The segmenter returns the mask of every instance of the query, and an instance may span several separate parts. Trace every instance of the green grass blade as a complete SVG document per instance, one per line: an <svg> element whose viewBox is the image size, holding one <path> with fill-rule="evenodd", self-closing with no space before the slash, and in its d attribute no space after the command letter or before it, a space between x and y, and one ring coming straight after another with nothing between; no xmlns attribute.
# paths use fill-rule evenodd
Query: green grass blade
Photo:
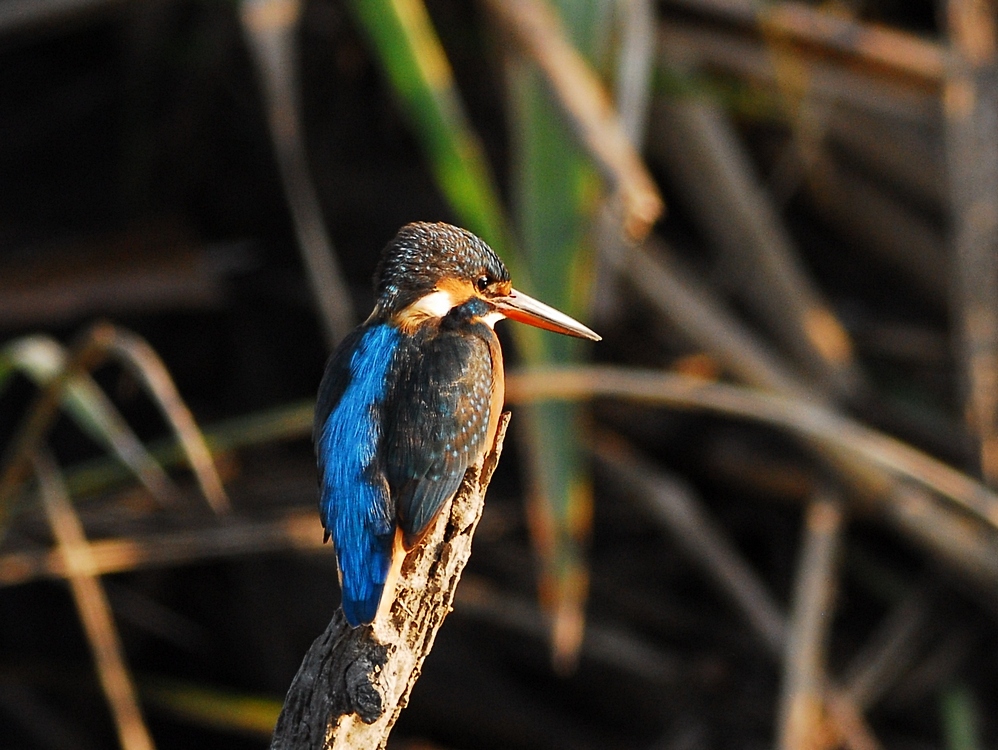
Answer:
<svg viewBox="0 0 998 750"><path fill-rule="evenodd" d="M204 438L212 454L278 441L301 439L311 435L315 402L310 398L258 412L231 418L203 428ZM73 496L97 494L128 480L128 475L118 464L105 458L99 458L73 467L67 471L67 484ZM171 467L182 464L187 456L175 437L158 439L150 443L149 451L162 466Z"/></svg>
<svg viewBox="0 0 998 750"><path fill-rule="evenodd" d="M426 153L438 185L460 221L466 228L485 239L506 261L515 276L519 271L514 240L492 174L479 139L467 120L454 80L452 70L422 0L354 0L350 5L372 43L379 62L410 119Z"/></svg>
<svg viewBox="0 0 998 750"><path fill-rule="evenodd" d="M966 684L957 684L949 687L943 691L940 697L940 705L946 750L981 750L982 746L980 734L980 714L972 693Z"/></svg>
<svg viewBox="0 0 998 750"><path fill-rule="evenodd" d="M540 75L523 59L509 65L508 90L512 128L515 213L524 256L536 296L574 316L581 316L587 307L594 253L590 231L601 194L600 178L575 139ZM528 440L531 528L541 564L540 583L542 602L553 624L553 650L556 664L566 668L573 664L581 644L588 585L588 569L585 552L590 534L593 504L591 482L579 435L584 435L584 412L574 404L541 403L523 410L523 428ZM560 3L563 23L582 51L590 56L604 54L609 31L608 4L580 0ZM575 339L548 336L524 355L530 365L586 359L590 347Z"/></svg>
<svg viewBox="0 0 998 750"><path fill-rule="evenodd" d="M144 701L189 722L231 732L270 738L282 707L282 700L251 695L174 680L151 679L141 681L140 690Z"/></svg>

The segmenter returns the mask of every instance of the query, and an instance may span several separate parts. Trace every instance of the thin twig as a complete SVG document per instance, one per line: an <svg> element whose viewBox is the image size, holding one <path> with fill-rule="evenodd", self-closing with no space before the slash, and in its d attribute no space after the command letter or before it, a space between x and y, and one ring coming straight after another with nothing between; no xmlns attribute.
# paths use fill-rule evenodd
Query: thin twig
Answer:
<svg viewBox="0 0 998 750"><path fill-rule="evenodd" d="M998 582L998 559L994 529L990 525L970 523L968 518L960 513L955 513L919 488L907 484L894 491L888 501L880 506L886 518L909 537L923 545L962 572L986 594L985 602L996 607L995 587Z"/></svg>
<svg viewBox="0 0 998 750"><path fill-rule="evenodd" d="M101 358L101 346L94 336L89 333L82 337L59 375L51 380L37 397L5 453L0 476L0 530L4 527L6 518L11 511L14 497L32 470L31 462L56 416L63 393L71 379L80 373L86 372L94 368Z"/></svg>
<svg viewBox="0 0 998 750"><path fill-rule="evenodd" d="M581 399L605 396L636 400L686 409L703 409L756 420L784 428L831 450L834 458L848 459L845 474L848 479L869 478L877 483L859 485L888 521L974 581L989 602L994 603L994 588L998 581L998 541L994 533L998 519L998 497L981 484L941 462L893 438L863 426L804 396L776 396L679 375L601 367L536 370L507 378L507 399L511 402L553 398ZM952 503L942 503L925 489L944 496L973 515L953 511ZM984 523L973 523L975 516Z"/></svg>
<svg viewBox="0 0 998 750"><path fill-rule="evenodd" d="M493 15L509 33L527 57L537 65L588 152L605 173L619 196L623 211L623 224L628 236L642 240L665 208L656 185L623 127L600 80L568 39L557 16L547 5L539 0L486 0L485 4Z"/></svg>
<svg viewBox="0 0 998 750"><path fill-rule="evenodd" d="M778 746L784 750L802 750L825 746L823 709L826 678L825 647L832 620L832 606L836 585L836 566L843 512L840 499L826 491L820 491L810 502L805 513L805 535L794 592L784 657L784 679L780 706L779 739Z"/></svg>
<svg viewBox="0 0 998 750"><path fill-rule="evenodd" d="M111 353L136 371L171 425L189 460L204 494L212 508L218 513L229 510L229 503L210 454L192 416L180 397L163 363L147 343L135 335L120 330L106 323L98 323L85 334L59 375L51 380L34 402L7 452L0 481L0 529L11 510L13 498L30 471L32 458L39 448L56 416L64 391L75 376L93 370Z"/></svg>
<svg viewBox="0 0 998 750"><path fill-rule="evenodd" d="M786 647L789 627L785 617L766 587L737 551L720 528L700 506L695 497L683 484L639 458L618 440L602 439L597 450L597 456L625 485L634 487L687 553L718 585L720 590L741 612L774 659L780 658ZM878 750L879 744L851 697L822 675L818 688L839 736L851 750Z"/></svg>
<svg viewBox="0 0 998 750"><path fill-rule="evenodd" d="M271 134L286 196L303 258L328 345L331 350L349 331L354 320L351 298L323 219L321 206L309 173L301 126L298 87L296 30L302 3L298 0L242 0L239 5L239 16L259 76Z"/></svg>
<svg viewBox="0 0 998 750"><path fill-rule="evenodd" d="M135 687L130 675L108 601L95 569L83 527L68 498L56 464L44 451L38 451L32 459L39 484L41 500L62 556L75 602L90 644L98 674L116 724L119 739L123 750L152 750L154 745L142 716Z"/></svg>
<svg viewBox="0 0 998 750"><path fill-rule="evenodd" d="M678 478L668 476L637 458L618 441L604 435L597 443L596 454L599 461L611 471L617 480L640 490L640 496L659 520L672 532L672 536L686 551L717 583L744 615L772 652L780 652L785 639L785 618L779 607L763 584L739 555L724 533L701 509L692 489Z"/></svg>

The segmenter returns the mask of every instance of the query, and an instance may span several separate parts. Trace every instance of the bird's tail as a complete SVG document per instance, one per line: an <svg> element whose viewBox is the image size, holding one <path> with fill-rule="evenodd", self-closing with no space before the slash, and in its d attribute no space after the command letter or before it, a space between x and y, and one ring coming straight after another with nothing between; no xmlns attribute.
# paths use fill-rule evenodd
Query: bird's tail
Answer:
<svg viewBox="0 0 998 750"><path fill-rule="evenodd" d="M392 562L394 542L394 534L372 536L367 539L366 550L347 549L337 555L341 574L342 608L349 624L353 627L370 624L375 619L386 588L390 573L393 567Z"/></svg>

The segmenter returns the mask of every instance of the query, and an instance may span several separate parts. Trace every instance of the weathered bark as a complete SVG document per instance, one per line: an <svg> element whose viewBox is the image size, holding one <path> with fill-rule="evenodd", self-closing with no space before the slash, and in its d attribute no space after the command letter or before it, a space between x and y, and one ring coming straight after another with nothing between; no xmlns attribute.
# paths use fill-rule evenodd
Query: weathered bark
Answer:
<svg viewBox="0 0 998 750"><path fill-rule="evenodd" d="M484 496L501 451L509 414L503 413L494 445L482 464L470 467L452 504L442 512L422 545L409 554L403 566L391 612L371 625L354 629L347 624L341 610L337 610L325 632L313 642L290 688L272 738L271 750L332 750L340 747L361 750L385 747L390 732L405 705L439 629L451 608L456 587L471 551L472 538L483 508Z"/></svg>

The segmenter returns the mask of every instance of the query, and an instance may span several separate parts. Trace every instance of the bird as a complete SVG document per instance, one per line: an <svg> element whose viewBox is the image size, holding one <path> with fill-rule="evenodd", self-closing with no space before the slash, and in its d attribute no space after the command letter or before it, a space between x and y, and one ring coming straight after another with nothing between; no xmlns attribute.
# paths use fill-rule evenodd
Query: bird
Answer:
<svg viewBox="0 0 998 750"><path fill-rule="evenodd" d="M396 582L404 556L422 541L440 511L456 493L468 467L476 464L493 445L504 398L503 359L494 324L504 318L596 342L601 337L574 319L514 289L505 264L485 242L467 230L444 223L417 222L404 225L383 250L374 275L375 304L370 316L341 342L327 362L318 393L313 433L319 473L319 509L326 542L332 538L342 595L341 606L347 622L354 628L372 623L394 600Z"/></svg>

